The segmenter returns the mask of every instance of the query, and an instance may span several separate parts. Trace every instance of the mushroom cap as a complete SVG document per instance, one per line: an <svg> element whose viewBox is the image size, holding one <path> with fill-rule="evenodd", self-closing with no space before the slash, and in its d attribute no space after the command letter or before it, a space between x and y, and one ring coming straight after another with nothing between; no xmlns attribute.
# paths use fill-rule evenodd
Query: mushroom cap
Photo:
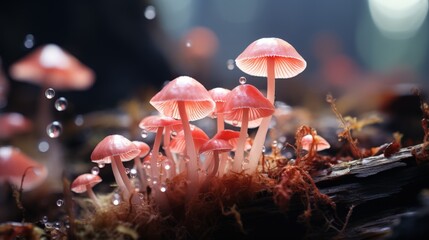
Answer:
<svg viewBox="0 0 429 240"><path fill-rule="evenodd" d="M14 112L12 112L8 113L0 114L0 139L4 139L12 137L16 134L17 134L29 131L32 127L33 125L31 121L23 116L22 114Z"/></svg>
<svg viewBox="0 0 429 240"><path fill-rule="evenodd" d="M316 143L315 147L316 151L320 151L331 148L330 147L330 144L322 137L318 135L314 135L315 145ZM310 134L308 134L301 138L302 149L308 151L309 151L313 142L313 136Z"/></svg>
<svg viewBox="0 0 429 240"><path fill-rule="evenodd" d="M96 145L91 155L92 162L97 163L110 164L115 157L119 157L123 162L132 160L139 155L141 151L136 145L126 138L124 136L115 134L116 135L110 135L106 137Z"/></svg>
<svg viewBox="0 0 429 240"><path fill-rule="evenodd" d="M218 88L214 88L208 91L212 98L216 104L216 107L214 111L216 113L222 113L223 111L224 104L226 101L227 96L231 90L225 88L217 87Z"/></svg>
<svg viewBox="0 0 429 240"><path fill-rule="evenodd" d="M248 120L252 121L269 116L273 114L275 110L274 106L257 88L252 85L248 84L242 84L234 88L228 95L227 100L224 106L224 117L226 121L235 121L238 123L242 123L242 114L244 109L249 109L249 113Z"/></svg>
<svg viewBox="0 0 429 240"><path fill-rule="evenodd" d="M185 152L186 147L186 143L184 134L184 130L177 133L177 134L172 140L170 144L170 148L171 152L180 153ZM196 148L197 149L198 149L206 142L210 139L204 131L200 128L196 126L192 125L191 126L191 133L194 144Z"/></svg>
<svg viewBox="0 0 429 240"><path fill-rule="evenodd" d="M140 154L137 156L142 157L143 157L147 155L150 151L150 146L144 142L140 141L132 141L132 143L134 143L139 150L140 148Z"/></svg>
<svg viewBox="0 0 429 240"><path fill-rule="evenodd" d="M79 176L72 182L71 187L71 191L75 192L76 193L82 193L87 191L87 186L89 185L91 188L102 181L101 177L98 175L91 174L87 173L83 174L82 174Z"/></svg>
<svg viewBox="0 0 429 240"><path fill-rule="evenodd" d="M217 133L213 136L213 139L232 140L230 139L239 138L240 133L241 132L232 130L226 129L223 130Z"/></svg>
<svg viewBox="0 0 429 240"><path fill-rule="evenodd" d="M145 130L149 132L157 132L158 128L161 127L173 126L174 131L179 131L183 128L181 127L182 123L181 121L170 117L157 115L153 115L144 118L140 121L139 126L140 128Z"/></svg>
<svg viewBox="0 0 429 240"><path fill-rule="evenodd" d="M275 78L290 78L295 76L305 70L306 66L306 62L291 44L279 38L261 38L251 43L235 60L237 67L244 72L250 75L263 77L267 77L267 58L273 58L275 62Z"/></svg>
<svg viewBox="0 0 429 240"><path fill-rule="evenodd" d="M85 66L76 58L56 45L54 44L48 44L38 48L11 66L10 71L11 76L15 79L23 81L51 87L60 90L68 90L72 89L77 90L83 90L88 88L94 83L94 74L92 70Z"/></svg>
<svg viewBox="0 0 429 240"><path fill-rule="evenodd" d="M198 120L203 118L210 114L215 109L215 103L206 88L200 83L191 77L185 76L180 76L170 82L150 100L150 104L156 108L162 114L176 119L180 119L178 104L178 102L184 102L187 115L190 121Z"/></svg>
<svg viewBox="0 0 429 240"><path fill-rule="evenodd" d="M22 187L24 191L32 190L41 184L47 178L48 172L47 168L43 165L33 160L28 156L15 147L9 146L0 147L0 182L5 181L20 188L22 179L25 173L25 176Z"/></svg>
<svg viewBox="0 0 429 240"><path fill-rule="evenodd" d="M227 152L233 149L233 147L227 140L219 139L212 138L203 144L199 150L200 155L202 153L215 151L222 152Z"/></svg>

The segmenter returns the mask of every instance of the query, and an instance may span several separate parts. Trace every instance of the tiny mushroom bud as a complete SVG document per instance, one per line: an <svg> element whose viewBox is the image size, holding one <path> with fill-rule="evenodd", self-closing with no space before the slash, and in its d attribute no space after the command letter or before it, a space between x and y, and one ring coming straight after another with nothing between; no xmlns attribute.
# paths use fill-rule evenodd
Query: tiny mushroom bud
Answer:
<svg viewBox="0 0 429 240"><path fill-rule="evenodd" d="M92 189L92 187L101 182L102 182L101 176L92 174L86 173L79 176L72 182L71 187L71 191L75 192L76 193L82 193L87 192L89 197L93 200L94 204L98 207L100 207L100 203L99 203L98 199Z"/></svg>
<svg viewBox="0 0 429 240"><path fill-rule="evenodd" d="M97 144L92 153L91 158L92 162L100 164L111 164L113 173L116 181L121 191L123 191L126 197L128 197L134 192L134 188L131 182L126 173L125 168L122 162L129 161L133 159L139 155L141 151L136 145L122 135L109 135Z"/></svg>
<svg viewBox="0 0 429 240"><path fill-rule="evenodd" d="M331 148L330 147L330 144L322 137L318 135L313 136L312 134L308 134L304 136L303 136L301 140L302 148L304 150L309 151L312 149L314 149L316 151L320 151Z"/></svg>

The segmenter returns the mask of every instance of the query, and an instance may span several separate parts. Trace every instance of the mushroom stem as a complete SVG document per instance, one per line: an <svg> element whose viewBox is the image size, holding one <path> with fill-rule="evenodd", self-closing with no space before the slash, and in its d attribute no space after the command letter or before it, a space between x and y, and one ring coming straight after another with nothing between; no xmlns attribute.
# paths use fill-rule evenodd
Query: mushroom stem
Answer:
<svg viewBox="0 0 429 240"><path fill-rule="evenodd" d="M220 160L219 155L220 154L219 151L215 151L213 152L214 158L214 164L212 173L206 178L209 179L210 179L215 176L219 168L219 164Z"/></svg>
<svg viewBox="0 0 429 240"><path fill-rule="evenodd" d="M121 157L115 156L112 162L112 167L116 181L117 181L118 185L120 184L117 179L118 176L121 180L122 184L122 189L126 191L125 197L128 198L134 192L134 188L131 182L126 173L125 167L124 167L120 158ZM115 168L117 172L115 175Z"/></svg>
<svg viewBox="0 0 429 240"><path fill-rule="evenodd" d="M248 124L249 113L249 109L248 108L244 108L242 114L242 123L239 138L237 143L237 147L232 168L232 171L236 172L240 172L242 169L242 163L244 159L244 149L247 136Z"/></svg>
<svg viewBox="0 0 429 240"><path fill-rule="evenodd" d="M172 177L176 176L176 164L170 150L170 140L171 128L168 126L167 125L164 129L164 139L163 144L165 153L167 157L171 162L172 166L171 167L170 173L170 177Z"/></svg>
<svg viewBox="0 0 429 240"><path fill-rule="evenodd" d="M100 208L101 206L99 201L92 189L92 188L90 184L87 184L86 187L87 192L89 197L90 197L97 208Z"/></svg>
<svg viewBox="0 0 429 240"><path fill-rule="evenodd" d="M141 189L145 190L147 186L147 179L145 171L144 172L140 157L138 156L134 158L134 162L135 168L136 168L140 178Z"/></svg>
<svg viewBox="0 0 429 240"><path fill-rule="evenodd" d="M184 102L179 100L178 104L179 114L181 119L185 138L187 155L191 158L187 164L187 171L188 179L190 183L188 187L188 192L187 197L188 199L192 198L194 194L198 191L198 163L196 151L195 146L193 140L188 118L186 111Z"/></svg>
<svg viewBox="0 0 429 240"><path fill-rule="evenodd" d="M156 135L153 146L152 150L151 165L151 178L159 180L159 170L157 165L159 153L159 149L161 144L163 128L161 127L160 126L157 130Z"/></svg>
<svg viewBox="0 0 429 240"><path fill-rule="evenodd" d="M256 171L265 141L268 130L269 125L272 115L264 118L263 119L259 127L252 146L251 150L249 154L249 162L248 167L246 170L247 173L253 173ZM268 58L267 61L267 99L272 103L274 103L275 91L275 71L274 69L275 65L274 58Z"/></svg>

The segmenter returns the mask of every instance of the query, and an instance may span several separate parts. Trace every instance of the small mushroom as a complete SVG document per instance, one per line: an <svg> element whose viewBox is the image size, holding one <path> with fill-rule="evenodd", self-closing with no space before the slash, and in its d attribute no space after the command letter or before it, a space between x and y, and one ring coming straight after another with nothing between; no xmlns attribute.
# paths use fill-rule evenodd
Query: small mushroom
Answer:
<svg viewBox="0 0 429 240"><path fill-rule="evenodd" d="M241 122L240 136L237 144L232 171L237 172L241 172L244 159L244 149L247 136L248 126L249 121L251 121L269 116L273 114L275 110L273 104L268 101L257 88L249 84L243 84L232 89L227 98L224 108L224 116L226 120Z"/></svg>
<svg viewBox="0 0 429 240"><path fill-rule="evenodd" d="M107 136L101 141L97 144L92 153L91 158L92 162L99 164L111 164L112 170L117 184L119 188L124 194L127 199L134 191L134 188L131 182L126 173L125 168L122 162L128 161L132 160L140 154L141 150L133 143L122 135L115 134Z"/></svg>
<svg viewBox="0 0 429 240"><path fill-rule="evenodd" d="M315 135L314 138L312 134L308 134L304 136L303 136L301 140L302 149L307 151L311 151L311 149L314 149L316 151L320 151L331 148L330 147L330 144L322 137L319 135Z"/></svg>
<svg viewBox="0 0 429 240"><path fill-rule="evenodd" d="M216 117L217 121L217 132L224 130L224 118L223 116L224 106L226 99L227 95L231 90L219 87L209 90L209 92L214 101L216 105L216 107L212 114L212 115Z"/></svg>
<svg viewBox="0 0 429 240"><path fill-rule="evenodd" d="M79 175L72 183L71 186L71 191L72 191L76 193L82 193L87 192L89 197L91 198L93 202L98 208L101 207L100 203L98 199L92 189L94 186L102 181L101 177L97 175L87 173Z"/></svg>
<svg viewBox="0 0 429 240"><path fill-rule="evenodd" d="M0 147L0 182L8 182L18 188L22 186L23 191L28 191L33 189L37 187L43 183L47 177L48 173L47 168L43 165L33 160L28 156L15 147L9 146Z"/></svg>

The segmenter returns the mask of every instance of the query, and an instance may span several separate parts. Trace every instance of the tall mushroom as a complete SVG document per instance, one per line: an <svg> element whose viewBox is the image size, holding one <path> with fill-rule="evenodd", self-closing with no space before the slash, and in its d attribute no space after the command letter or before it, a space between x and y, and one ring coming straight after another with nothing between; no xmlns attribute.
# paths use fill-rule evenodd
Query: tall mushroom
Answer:
<svg viewBox="0 0 429 240"><path fill-rule="evenodd" d="M98 208L101 206L99 201L92 189L94 186L102 181L101 177L97 175L86 173L78 176L72 183L70 187L71 187L71 191L75 192L76 193L82 193L87 192L89 197L91 198L93 202Z"/></svg>
<svg viewBox="0 0 429 240"><path fill-rule="evenodd" d="M111 164L112 170L117 184L120 190L124 192L124 196L127 198L134 192L134 188L131 182L126 173L125 168L122 162L129 161L133 159L139 155L141 151L136 145L126 138L124 136L115 134L107 136L101 141L97 144L92 153L91 158L92 162L99 164Z"/></svg>
<svg viewBox="0 0 429 240"><path fill-rule="evenodd" d="M244 160L244 149L246 141L249 121L253 121L257 119L266 117L272 115L275 110L273 104L268 101L257 88L249 84L243 84L232 89L228 96L224 106L224 116L226 120L235 121L241 123L240 136L237 144L232 171L237 172L242 172L242 164Z"/></svg>
<svg viewBox="0 0 429 240"><path fill-rule="evenodd" d="M0 147L0 182L8 182L13 185L17 187L22 187L23 191L29 191L42 184L45 180L47 178L48 172L47 168L43 165L33 160L28 156L16 147L8 146Z"/></svg>
<svg viewBox="0 0 429 240"><path fill-rule="evenodd" d="M171 81L149 101L160 113L166 116L172 117L177 119L181 119L187 147L187 153L190 159L190 160L187 166L187 173L190 183L187 197L190 198L198 191L198 157L193 143L189 121L199 120L207 116L213 111L215 104L207 90L203 85L194 79L188 76L180 76Z"/></svg>
<svg viewBox="0 0 429 240"><path fill-rule="evenodd" d="M235 60L238 68L250 75L263 77L267 77L267 98L273 105L275 98L275 78L291 78L302 72L306 67L306 62L291 44L279 38L261 38L251 43ZM262 120L262 122L258 129L252 149L251 148L248 172L252 173L256 170L268 129L271 118L271 115Z"/></svg>

